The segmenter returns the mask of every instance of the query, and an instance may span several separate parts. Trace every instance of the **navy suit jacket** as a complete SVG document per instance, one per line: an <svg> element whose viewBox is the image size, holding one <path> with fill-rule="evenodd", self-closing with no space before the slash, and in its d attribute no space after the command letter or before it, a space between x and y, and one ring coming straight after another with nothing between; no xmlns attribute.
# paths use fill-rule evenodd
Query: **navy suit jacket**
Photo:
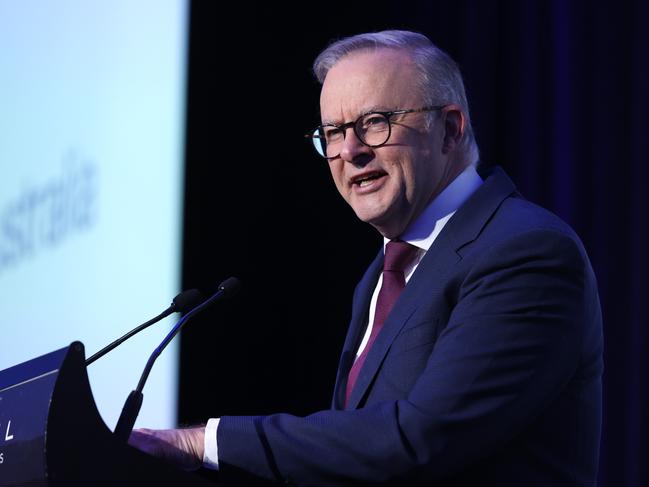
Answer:
<svg viewBox="0 0 649 487"><path fill-rule="evenodd" d="M591 486L596 483L601 417L602 326L596 282L584 248L572 230L555 216L523 199L503 171L497 168L451 218L423 258L391 312L368 355L346 409L343 405L347 375L366 325L370 300L382 268L383 255L381 250L355 290L351 322L340 361L331 410L322 411L303 418L285 414L250 417L222 417L217 433L221 479L251 484L257 478L313 486L370 484L464 486Z"/></svg>

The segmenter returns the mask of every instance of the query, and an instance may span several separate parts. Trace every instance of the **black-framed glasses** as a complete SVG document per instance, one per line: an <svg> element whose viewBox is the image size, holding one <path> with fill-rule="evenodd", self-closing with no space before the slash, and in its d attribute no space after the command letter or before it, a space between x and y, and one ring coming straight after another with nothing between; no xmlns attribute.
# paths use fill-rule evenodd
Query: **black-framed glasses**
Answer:
<svg viewBox="0 0 649 487"><path fill-rule="evenodd" d="M304 136L311 139L318 154L329 160L337 158L340 154L347 129L352 127L357 138L365 145L372 148L376 148L386 144L391 136L392 123L391 118L397 115L439 110L444 108L448 105L440 105L414 109L407 109L391 111L373 111L362 115L353 121L339 125L333 124L327 124L316 127L313 131Z"/></svg>

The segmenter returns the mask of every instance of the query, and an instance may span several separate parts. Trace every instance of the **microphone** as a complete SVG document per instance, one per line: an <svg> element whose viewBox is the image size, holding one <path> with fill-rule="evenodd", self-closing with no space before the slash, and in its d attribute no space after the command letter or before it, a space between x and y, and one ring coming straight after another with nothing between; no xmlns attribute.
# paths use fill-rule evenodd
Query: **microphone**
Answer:
<svg viewBox="0 0 649 487"><path fill-rule="evenodd" d="M200 303L203 299L202 293L195 289L191 289L182 292L172 299L172 303L167 309L157 316L137 327L108 345L90 357L86 360L85 365L88 366L136 334L154 324L175 312L185 313Z"/></svg>
<svg viewBox="0 0 649 487"><path fill-rule="evenodd" d="M233 297L239 290L242 283L236 278L230 277L220 284L216 293L202 303L196 306L181 318L150 356L138 383L137 388L130 393L125 403L114 432L114 436L120 441L126 443L129 438L138 415L143 401L143 395L142 391L155 361L161 353L187 322L196 314L220 299Z"/></svg>

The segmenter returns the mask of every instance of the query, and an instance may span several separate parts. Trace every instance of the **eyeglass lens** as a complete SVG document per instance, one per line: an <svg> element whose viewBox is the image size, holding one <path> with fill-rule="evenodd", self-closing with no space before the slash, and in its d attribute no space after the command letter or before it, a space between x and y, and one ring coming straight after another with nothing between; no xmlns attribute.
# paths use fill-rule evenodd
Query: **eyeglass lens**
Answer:
<svg viewBox="0 0 649 487"><path fill-rule="evenodd" d="M355 134L361 142L370 147L376 147L385 144L389 138L391 129L388 117L379 113L370 113L361 117L355 122L353 126ZM315 129L313 139L314 146L320 155L327 158L335 158L340 154L345 137L345 128L332 125L325 125Z"/></svg>

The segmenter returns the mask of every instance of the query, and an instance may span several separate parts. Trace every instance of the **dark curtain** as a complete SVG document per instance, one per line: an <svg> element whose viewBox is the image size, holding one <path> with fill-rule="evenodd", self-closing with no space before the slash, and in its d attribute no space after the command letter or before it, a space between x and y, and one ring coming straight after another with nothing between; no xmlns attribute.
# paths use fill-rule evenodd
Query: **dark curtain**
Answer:
<svg viewBox="0 0 649 487"><path fill-rule="evenodd" d="M214 2L192 1L185 222L184 285L206 287L231 274L241 277L246 288L238 300L210 312L182 336L179 420L183 422L203 421L210 416L286 411L303 414L328 406L338 355L347 325L352 289L381 243L372 230L360 224L336 193L326 168L303 139L303 134L318 122L318 87L309 71L312 60L330 39L365 31L400 28L422 31L460 63L465 79L483 165L504 165L525 196L569 221L583 240L598 278L605 322L604 421L600 468L600 486L649 486L648 330L644 323L647 312L647 211L647 139L649 104L649 1L484 1L348 2L283 5L241 3L228 13Z"/></svg>

